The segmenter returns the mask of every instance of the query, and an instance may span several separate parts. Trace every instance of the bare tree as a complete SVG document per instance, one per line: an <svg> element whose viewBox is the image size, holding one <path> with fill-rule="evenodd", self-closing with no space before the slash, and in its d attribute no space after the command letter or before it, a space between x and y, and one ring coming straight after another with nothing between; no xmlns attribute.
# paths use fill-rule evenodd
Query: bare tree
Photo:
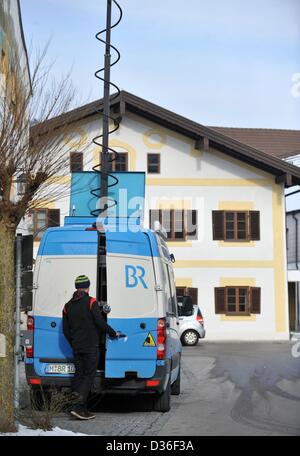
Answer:
<svg viewBox="0 0 300 456"><path fill-rule="evenodd" d="M14 269L14 245L16 229L22 218L29 209L38 205L41 198L56 200L67 188L53 183L57 174L61 176L68 173L69 159L63 137L71 132L71 117L62 115L70 110L75 99L75 92L70 81L69 75L59 81L50 80L51 68L45 64L48 46L44 51L37 53L32 69L31 83L22 71L17 59L13 59L7 67L6 75L2 79L2 89L0 86L0 334L4 334L6 341L6 357L0 358L0 432L14 430L14 405L13 401L14 381L14 363L13 359L14 345L15 276ZM15 182L21 174L23 190L22 195L17 195ZM52 120L48 120L60 116L59 126Z"/></svg>

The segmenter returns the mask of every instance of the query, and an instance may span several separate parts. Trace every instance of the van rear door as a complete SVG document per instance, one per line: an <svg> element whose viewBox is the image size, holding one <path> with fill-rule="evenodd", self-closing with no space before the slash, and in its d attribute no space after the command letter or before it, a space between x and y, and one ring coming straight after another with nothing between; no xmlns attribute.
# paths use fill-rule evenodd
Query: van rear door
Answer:
<svg viewBox="0 0 300 456"><path fill-rule="evenodd" d="M34 292L33 314L34 318L34 367L37 374L42 376L47 375L48 365L56 360L73 359L73 354L71 348L63 335L62 326L62 310L65 304L71 297L74 291L74 280L78 275L87 274L91 281L91 294L95 296L96 291L97 249L97 232L87 231L77 228L51 228L44 235L37 258L34 275L34 281L37 286Z"/></svg>
<svg viewBox="0 0 300 456"><path fill-rule="evenodd" d="M153 262L149 245L147 251L148 255L131 255L127 253L114 253L113 243L111 243L107 257L107 281L108 303L111 308L111 312L108 316L108 323L117 331L121 331L127 337L116 340L107 339L106 350L105 378L123 378L130 373L140 378L150 378L154 375L156 368L157 322L159 317L157 309L157 299L155 287L155 278ZM143 234L145 242L149 242L147 237ZM127 248L128 253L131 250Z"/></svg>

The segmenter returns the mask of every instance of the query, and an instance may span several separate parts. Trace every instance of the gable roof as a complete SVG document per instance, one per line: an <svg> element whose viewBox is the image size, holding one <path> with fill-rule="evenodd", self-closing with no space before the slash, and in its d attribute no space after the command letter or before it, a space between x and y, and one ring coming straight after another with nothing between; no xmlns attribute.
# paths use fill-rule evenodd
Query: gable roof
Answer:
<svg viewBox="0 0 300 456"><path fill-rule="evenodd" d="M121 120L122 116L128 111L150 120L176 132L195 140L195 148L202 148L201 144L209 142L209 146L233 157L272 174L277 177L277 182L284 182L286 186L296 185L300 185L300 168L290 164L278 158L264 152L248 144L242 142L221 132L215 127L207 127L143 99L125 91L121 91L118 96L112 95L111 112ZM41 124L32 126L31 131L31 135L41 134L41 131L50 131L75 122L86 119L102 111L103 104L103 100L97 100L55 118L49 120Z"/></svg>
<svg viewBox="0 0 300 456"><path fill-rule="evenodd" d="M216 127L211 125L211 128L231 138L279 158L285 158L300 154L300 130L272 129L246 128Z"/></svg>

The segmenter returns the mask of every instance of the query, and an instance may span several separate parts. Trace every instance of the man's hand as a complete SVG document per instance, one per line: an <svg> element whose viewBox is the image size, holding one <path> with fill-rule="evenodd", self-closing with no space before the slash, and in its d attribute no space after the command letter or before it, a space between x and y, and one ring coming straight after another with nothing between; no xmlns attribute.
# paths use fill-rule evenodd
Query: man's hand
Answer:
<svg viewBox="0 0 300 456"><path fill-rule="evenodd" d="M114 336L108 336L112 339L117 339L127 337L121 332L119 331L118 330Z"/></svg>
<svg viewBox="0 0 300 456"><path fill-rule="evenodd" d="M107 304L106 303L103 307L103 312L107 314L111 312L111 307Z"/></svg>

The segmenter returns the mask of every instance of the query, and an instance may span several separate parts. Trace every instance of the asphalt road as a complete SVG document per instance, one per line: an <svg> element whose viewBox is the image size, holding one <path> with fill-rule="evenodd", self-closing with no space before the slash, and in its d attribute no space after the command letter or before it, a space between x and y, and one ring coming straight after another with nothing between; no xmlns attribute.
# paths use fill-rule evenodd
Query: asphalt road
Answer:
<svg viewBox="0 0 300 456"><path fill-rule="evenodd" d="M151 411L151 402L146 398L111 396L105 396L96 408L96 419L88 422L81 422L63 413L55 417L54 424L61 428L92 435L119 436L169 436L264 435L300 435L300 357L296 358L291 355L292 342L282 343L215 343L203 342L195 347L183 348L182 381L182 395L172 397L172 410L165 414Z"/></svg>

